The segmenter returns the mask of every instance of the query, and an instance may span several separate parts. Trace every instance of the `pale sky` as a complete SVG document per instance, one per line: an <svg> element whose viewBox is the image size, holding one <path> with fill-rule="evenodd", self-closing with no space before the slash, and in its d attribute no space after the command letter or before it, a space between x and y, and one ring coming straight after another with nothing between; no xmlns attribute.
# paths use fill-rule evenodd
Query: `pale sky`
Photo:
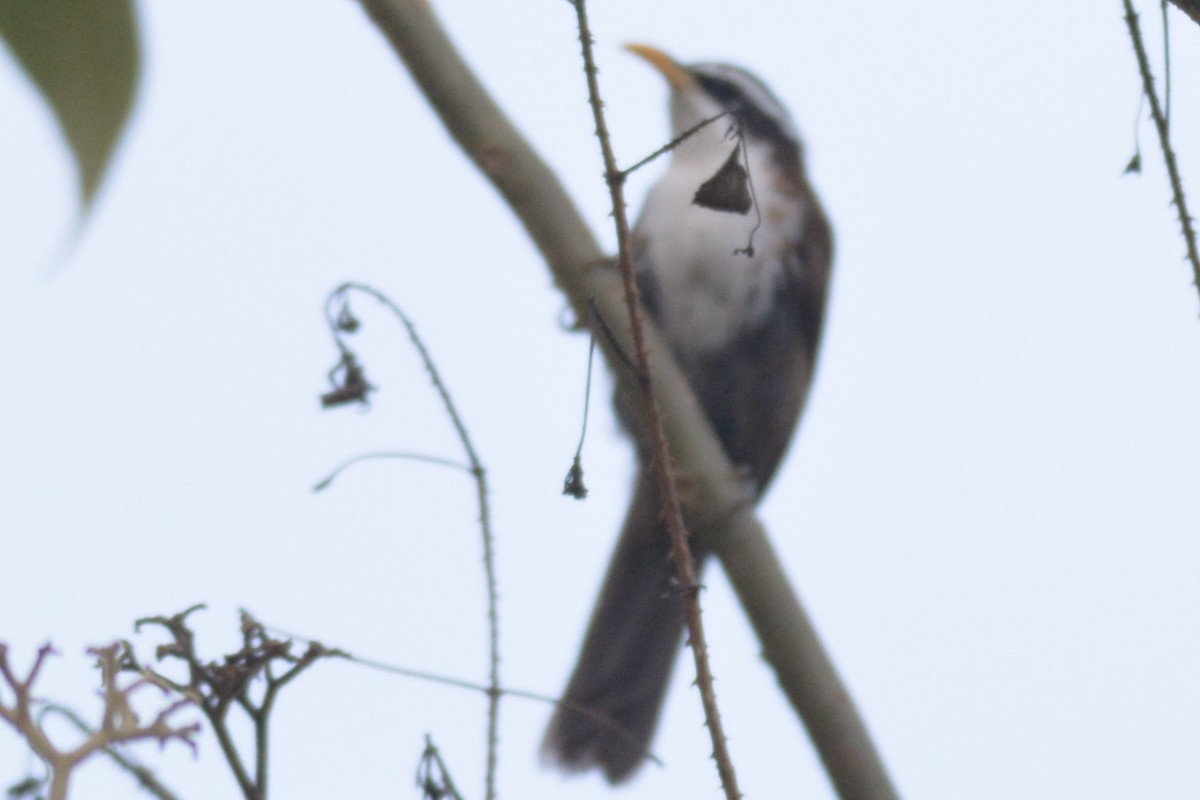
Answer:
<svg viewBox="0 0 1200 800"><path fill-rule="evenodd" d="M632 460L608 410L608 377L593 388L593 420L584 455L591 496L582 504L558 494L577 440L587 341L563 329L565 303L509 211L450 142L390 51L355 3L142 2L147 68L133 123L81 245L55 273L45 267L71 225L73 176L48 114L7 58L0 63L0 427L0 634L21 666L47 638L64 653L47 667L40 693L95 712L85 646L131 636L134 618L210 604L196 622L210 658L236 647L237 610L376 660L482 682L488 673L474 487L458 473L416 463L360 465L320 496L309 489L342 460L362 452L403 448L457 459L460 453L417 360L391 320L364 301L358 350L378 391L369 414L317 407L336 355L320 316L325 295L344 279L373 283L415 318L464 414L493 483L505 685L553 695L562 689L624 508ZM1151 126L1140 124L1144 175L1121 176L1133 150L1139 84L1119 2L968 4L947 1L912 4L597 2L593 17L604 94L621 162L631 164L666 140L665 86L620 44L646 41L687 60L724 60L754 69L792 110L836 234L835 275L824 348L809 410L761 515L871 729L902 795L915 798L1193 798L1200 795L1200 502L1200 311ZM472 694L330 662L283 692L273 730L273 797L409 797L425 733L434 735L464 792L482 797L484 698ZM438 3L445 22L498 100L554 167L604 242L613 242L569 5L498 0L487 4ZM748 798L833 796L804 732L784 702L719 569L709 570L704 601L717 686L743 791ZM648 767L622 798L718 796L687 662L680 664L655 746L666 768ZM502 706L501 796L606 798L599 778L565 780L536 762L547 706L511 699ZM1200 29L1173 12L1173 126L1185 180L1200 209ZM169 747L162 776L185 798L235 797L213 740L202 739L200 760ZM75 798L137 796L129 778L98 761L80 773ZM15 737L0 729L0 785L20 779L28 761ZM1157 6L1143 4L1144 24L1161 75ZM654 174L653 167L630 186L635 209Z"/></svg>

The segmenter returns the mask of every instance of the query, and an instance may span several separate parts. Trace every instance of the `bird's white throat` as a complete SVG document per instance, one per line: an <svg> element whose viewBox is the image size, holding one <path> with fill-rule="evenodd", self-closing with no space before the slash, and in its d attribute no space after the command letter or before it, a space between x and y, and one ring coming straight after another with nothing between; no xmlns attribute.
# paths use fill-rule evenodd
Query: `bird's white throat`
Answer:
<svg viewBox="0 0 1200 800"><path fill-rule="evenodd" d="M723 136L729 127L719 120L676 148L666 174L650 189L636 229L642 249L639 267L651 270L656 282L660 325L676 352L699 355L721 349L746 329L756 326L768 314L775 299L775 291L796 242L783 238L802 229L802 206L771 178L778 170L772 163L770 147L745 137L749 170L763 224L753 235L753 257L742 252L749 246L758 217L753 208L746 216L695 206L692 201L697 189L723 165L737 141Z"/></svg>

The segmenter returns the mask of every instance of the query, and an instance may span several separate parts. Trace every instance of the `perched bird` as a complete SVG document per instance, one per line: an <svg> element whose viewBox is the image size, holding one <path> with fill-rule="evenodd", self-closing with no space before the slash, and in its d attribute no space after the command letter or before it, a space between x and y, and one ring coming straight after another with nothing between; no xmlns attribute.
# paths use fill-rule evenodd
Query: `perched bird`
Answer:
<svg viewBox="0 0 1200 800"><path fill-rule="evenodd" d="M678 137L704 121L717 118L672 148L668 169L651 189L634 230L633 255L644 306L661 330L732 462L748 474L757 497L765 490L781 460L805 402L813 372L830 275L831 235L827 219L805 176L801 146L787 112L761 81L742 69L717 63L681 65L654 48L632 44L628 49L650 62L669 82L672 137ZM600 769L613 784L627 780L645 759L683 636L682 608L648 451L643 445L633 499L562 705L554 713L543 744L543 755L568 770ZM632 403L618 397L616 409L625 427L637 434L638 414ZM698 567L707 559L702 542L690 542Z"/></svg>

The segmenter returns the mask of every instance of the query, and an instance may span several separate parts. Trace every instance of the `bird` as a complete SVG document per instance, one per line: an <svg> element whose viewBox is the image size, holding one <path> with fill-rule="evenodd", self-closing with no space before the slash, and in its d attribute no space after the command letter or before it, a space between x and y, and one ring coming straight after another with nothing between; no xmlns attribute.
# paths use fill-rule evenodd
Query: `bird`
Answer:
<svg viewBox="0 0 1200 800"><path fill-rule="evenodd" d="M813 376L831 274L832 234L827 217L806 176L802 146L788 112L760 79L744 69L721 63L681 64L657 48L634 43L625 48L646 61L667 80L672 141L692 131L670 148L667 170L650 189L633 230L631 250L643 307L659 328L732 463L745 478L756 501L772 480L801 416ZM632 499L573 673L548 726L542 747L543 758L571 773L599 769L612 785L628 781L646 760L685 630L682 605L648 448L639 443L639 466ZM637 402L616 395L617 419L638 440ZM689 544L699 572L709 553L695 537Z"/></svg>

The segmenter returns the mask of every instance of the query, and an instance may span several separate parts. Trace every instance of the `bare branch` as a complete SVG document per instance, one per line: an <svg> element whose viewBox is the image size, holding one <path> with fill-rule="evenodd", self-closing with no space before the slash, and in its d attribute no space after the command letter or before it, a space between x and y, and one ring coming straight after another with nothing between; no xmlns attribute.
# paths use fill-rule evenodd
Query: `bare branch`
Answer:
<svg viewBox="0 0 1200 800"><path fill-rule="evenodd" d="M361 0L363 7L386 36L442 120L448 132L508 202L568 294L579 319L586 318L586 283L589 269L608 262L583 219L555 175L506 118L459 55L432 12L429 3L422 0Z"/></svg>
<svg viewBox="0 0 1200 800"><path fill-rule="evenodd" d="M363 284L345 283L332 292L327 303L327 315L334 338L342 354L342 360L358 363L343 338L344 334L356 332L359 324L349 309L349 293L359 292L369 295L390 311L403 326L431 378L432 383L455 430L469 463L465 468L475 481L479 516L487 597L487 612L489 631L489 666L490 686L488 691L487 758L485 797L490 800L496 796L496 776L498 761L500 684L499 669L500 658L499 643L498 581L495 567L494 544L490 518L489 494L485 468L474 446L464 421L428 349L416 330L416 326L398 305L380 291ZM445 466L463 466L444 460L423 456L422 460L435 462ZM339 311L335 317L331 310L339 306ZM318 488L328 484L329 477Z"/></svg>
<svg viewBox="0 0 1200 800"><path fill-rule="evenodd" d="M1193 220L1189 213L1175 154L1170 141L1169 122L1159 100L1148 58L1142 39L1137 15L1130 0L1124 0L1125 17L1134 49L1143 83L1143 92L1150 105L1151 114L1159 139L1172 190L1172 201L1176 208L1189 262L1193 266L1193 283L1200 291L1200 256Z"/></svg>
<svg viewBox="0 0 1200 800"><path fill-rule="evenodd" d="M246 800L264 800L267 795L268 763L268 726L270 714L279 691L319 659L342 655L311 641L301 655L293 655L292 642L270 638L264 628L247 613L242 611L241 628L244 646L236 652L225 656L222 662L203 662L196 650L193 631L188 627L187 617L204 606L195 606L171 617L158 616L137 620L135 629L150 625L162 627L170 634L172 641L157 648L157 658L183 661L188 671L188 680L181 683L149 667L138 664L131 653L126 652L126 668L137 672L145 678L144 684L171 688L196 704L206 717ZM230 733L228 713L233 704L239 705L250 719L255 733L254 770L252 776ZM257 702L252 698L251 689L262 685L262 697ZM278 677L274 671L279 668L285 670Z"/></svg>
<svg viewBox="0 0 1200 800"><path fill-rule="evenodd" d="M740 800L741 795L716 699L699 599L701 585L697 576L676 482L671 450L666 437L661 411L651 378L652 370L644 330L645 325L629 242L630 232L624 196L625 175L618 168L607 127L592 48L593 44L584 0L573 0L591 108L604 163L618 245L618 264L634 347L633 354L641 388L639 397L653 455L651 459L663 505L662 514L669 534L671 557L683 591L685 623L696 672L696 678L721 786L729 800Z"/></svg>
<svg viewBox="0 0 1200 800"><path fill-rule="evenodd" d="M360 656L339 648L330 651L330 654L369 669L475 692L489 696L493 694L538 702L554 706L561 706L591 718L610 728L633 744L636 739L612 719L586 706L561 698L536 692L508 687L499 687L495 689L491 686L446 675L405 667ZM311 641L302 635L292 632L287 632L268 625L267 629L292 640ZM645 756L661 766L661 760L652 753L646 752Z"/></svg>

